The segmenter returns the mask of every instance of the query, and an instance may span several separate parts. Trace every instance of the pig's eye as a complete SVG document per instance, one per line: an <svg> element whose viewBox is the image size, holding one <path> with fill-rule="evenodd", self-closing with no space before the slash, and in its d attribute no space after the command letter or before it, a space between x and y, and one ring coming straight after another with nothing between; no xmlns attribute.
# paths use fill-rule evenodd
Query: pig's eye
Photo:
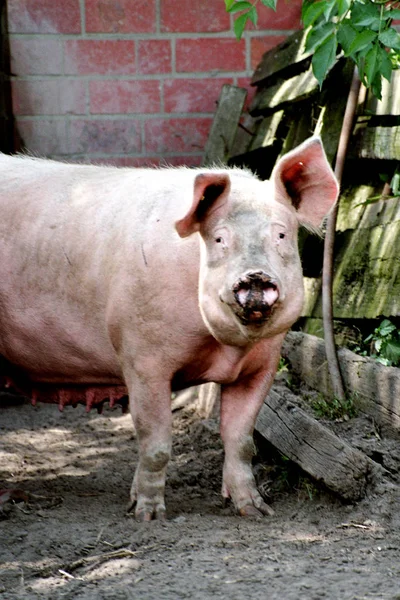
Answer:
<svg viewBox="0 0 400 600"><path fill-rule="evenodd" d="M278 237L280 238L278 239L284 239L285 237L285 233L280 232Z"/></svg>
<svg viewBox="0 0 400 600"><path fill-rule="evenodd" d="M215 242L218 244L222 244L224 240L223 239L221 236L219 236L215 238Z"/></svg>

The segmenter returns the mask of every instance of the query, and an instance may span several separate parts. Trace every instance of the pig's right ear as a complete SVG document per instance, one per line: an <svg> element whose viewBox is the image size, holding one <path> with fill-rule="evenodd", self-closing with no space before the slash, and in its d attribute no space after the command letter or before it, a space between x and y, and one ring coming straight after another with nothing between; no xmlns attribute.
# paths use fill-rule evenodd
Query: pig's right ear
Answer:
<svg viewBox="0 0 400 600"><path fill-rule="evenodd" d="M326 157L320 137L312 137L280 159L272 172L271 179L275 187L276 199L281 202L293 206L297 213L299 221L314 228L318 228L325 217L337 199L339 190L338 183Z"/></svg>
<svg viewBox="0 0 400 600"><path fill-rule="evenodd" d="M194 182L193 197L193 201L188 213L181 219L175 223L175 227L180 237L186 237L199 230L204 219L217 210L222 208L226 204L230 186L230 179L227 173L217 173L208 172L197 175Z"/></svg>

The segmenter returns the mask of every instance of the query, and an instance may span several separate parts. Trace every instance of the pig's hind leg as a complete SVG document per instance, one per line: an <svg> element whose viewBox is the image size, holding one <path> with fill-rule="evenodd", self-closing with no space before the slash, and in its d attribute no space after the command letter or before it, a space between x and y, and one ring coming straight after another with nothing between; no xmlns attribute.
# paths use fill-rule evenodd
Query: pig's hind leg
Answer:
<svg viewBox="0 0 400 600"><path fill-rule="evenodd" d="M146 521L165 518L165 506L164 495L167 466L171 455L171 434L172 420L170 400L171 396L170 387L164 382L153 382L143 379L135 373L128 382L130 394L130 410L136 431L139 448L139 458L131 489L131 501L128 510L135 510L135 517L140 521Z"/></svg>

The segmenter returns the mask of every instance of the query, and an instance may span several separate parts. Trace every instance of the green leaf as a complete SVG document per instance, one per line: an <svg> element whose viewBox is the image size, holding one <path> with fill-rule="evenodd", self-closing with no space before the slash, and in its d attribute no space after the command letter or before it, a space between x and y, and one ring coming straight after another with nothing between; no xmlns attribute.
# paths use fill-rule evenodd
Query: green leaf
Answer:
<svg viewBox="0 0 400 600"><path fill-rule="evenodd" d="M384 46L397 50L400 50L400 36L398 32L393 28L389 28L379 34L379 39Z"/></svg>
<svg viewBox="0 0 400 600"><path fill-rule="evenodd" d="M380 61L379 58L379 46L376 42L368 51L365 57L365 68L364 72L368 86L372 83L379 70Z"/></svg>
<svg viewBox="0 0 400 600"><path fill-rule="evenodd" d="M332 33L316 50L312 59L312 67L314 75L319 83L320 87L321 87L324 80L331 67L334 65L336 59L337 43L337 39L335 33Z"/></svg>
<svg viewBox="0 0 400 600"><path fill-rule="evenodd" d="M396 330L396 326L388 319L384 319L379 325L376 330L376 333L380 335L381 336L386 336Z"/></svg>
<svg viewBox="0 0 400 600"><path fill-rule="evenodd" d="M305 48L307 52L312 51L316 48L334 31L335 27L335 23L326 23L319 26L310 28L310 29L307 35Z"/></svg>
<svg viewBox="0 0 400 600"><path fill-rule="evenodd" d="M235 2L227 11L232 14L240 11L247 10L252 8L252 4L250 2L244 1L238 1L240 2Z"/></svg>
<svg viewBox="0 0 400 600"><path fill-rule="evenodd" d="M302 15L302 20L305 27L306 28L316 22L324 13L326 9L327 5L326 0L319 0L321 1L311 3L309 4Z"/></svg>
<svg viewBox="0 0 400 600"><path fill-rule="evenodd" d="M378 36L377 32L373 31L369 29L365 29L356 35L348 50L347 54L351 55L362 50L371 44Z"/></svg>
<svg viewBox="0 0 400 600"><path fill-rule="evenodd" d="M351 12L351 22L354 27L369 27L378 31L381 21L379 8L371 2L367 2L365 5L360 2L356 2L353 6Z"/></svg>
<svg viewBox="0 0 400 600"><path fill-rule="evenodd" d="M382 48L381 49L380 54L381 58L380 71L381 75L390 82L393 69L393 66L388 53Z"/></svg>
<svg viewBox="0 0 400 600"><path fill-rule="evenodd" d="M225 8L228 13L230 9L231 8L235 1L236 0L225 0Z"/></svg>
<svg viewBox="0 0 400 600"><path fill-rule="evenodd" d="M400 194L400 172L398 172L396 171L390 183L391 188L394 195L396 196Z"/></svg>
<svg viewBox="0 0 400 600"><path fill-rule="evenodd" d="M234 32L237 39L240 40L243 34L247 21L249 20L248 13L245 13L237 17L234 23Z"/></svg>
<svg viewBox="0 0 400 600"><path fill-rule="evenodd" d="M338 14L339 18L345 15L349 9L352 3L352 0L337 0Z"/></svg>
<svg viewBox="0 0 400 600"><path fill-rule="evenodd" d="M247 12L250 21L256 26L257 26L258 16L256 8L253 5L250 10L249 8L248 14Z"/></svg>
<svg viewBox="0 0 400 600"><path fill-rule="evenodd" d="M394 19L396 20L400 19L400 9L391 9L388 13L390 19Z"/></svg>
<svg viewBox="0 0 400 600"><path fill-rule="evenodd" d="M338 29L337 38L338 36L338 41L346 55L349 55L349 50L351 45L358 34L357 30L352 27L351 24L346 21L341 23Z"/></svg>
<svg viewBox="0 0 400 600"><path fill-rule="evenodd" d="M385 358L386 358L396 365L400 359L400 342L396 340L388 340L386 345L384 355L385 353Z"/></svg>
<svg viewBox="0 0 400 600"><path fill-rule="evenodd" d="M371 355L372 357L376 359L376 361L384 366L391 366L391 361L385 358L379 357L375 357Z"/></svg>
<svg viewBox="0 0 400 600"><path fill-rule="evenodd" d="M327 3L326 8L323 14L324 14L325 21L329 21L334 17L337 15L337 4L336 0L327 0Z"/></svg>
<svg viewBox="0 0 400 600"><path fill-rule="evenodd" d="M371 90L373 95L379 100L382 100L382 77L381 75L378 71L370 85Z"/></svg>
<svg viewBox="0 0 400 600"><path fill-rule="evenodd" d="M265 6L270 8L276 11L277 1L278 0L261 0L261 3Z"/></svg>

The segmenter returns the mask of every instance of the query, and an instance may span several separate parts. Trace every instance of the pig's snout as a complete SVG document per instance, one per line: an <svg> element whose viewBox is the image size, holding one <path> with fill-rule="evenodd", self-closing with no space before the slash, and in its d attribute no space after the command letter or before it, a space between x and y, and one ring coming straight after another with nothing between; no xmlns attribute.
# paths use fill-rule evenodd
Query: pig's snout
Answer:
<svg viewBox="0 0 400 600"><path fill-rule="evenodd" d="M233 285L232 289L236 303L237 314L244 324L260 324L268 318L271 313L273 307L279 297L278 283L263 271L257 271L248 273L242 277Z"/></svg>

